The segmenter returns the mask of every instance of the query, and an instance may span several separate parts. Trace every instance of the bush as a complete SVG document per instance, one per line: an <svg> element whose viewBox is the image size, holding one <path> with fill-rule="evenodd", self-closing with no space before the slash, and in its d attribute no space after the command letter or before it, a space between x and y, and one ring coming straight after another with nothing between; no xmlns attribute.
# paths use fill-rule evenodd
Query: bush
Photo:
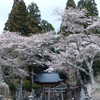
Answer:
<svg viewBox="0 0 100 100"><path fill-rule="evenodd" d="M31 85L30 86L30 81L28 80L24 80L22 84L22 86L23 90L27 90L30 89Z"/></svg>
<svg viewBox="0 0 100 100"><path fill-rule="evenodd" d="M57 88L67 88L67 84L63 82L60 83L60 84L55 87Z"/></svg>
<svg viewBox="0 0 100 100"><path fill-rule="evenodd" d="M32 87L35 91L36 92L41 86L39 84L35 83L34 84L33 82Z"/></svg>

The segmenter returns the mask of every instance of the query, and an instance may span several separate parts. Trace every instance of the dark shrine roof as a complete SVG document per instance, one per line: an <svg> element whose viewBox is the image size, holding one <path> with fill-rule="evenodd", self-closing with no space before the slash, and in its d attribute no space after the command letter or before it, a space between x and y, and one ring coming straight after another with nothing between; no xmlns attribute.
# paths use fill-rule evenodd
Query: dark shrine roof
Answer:
<svg viewBox="0 0 100 100"><path fill-rule="evenodd" d="M56 83L64 80L62 79L60 79L59 74L55 73L42 73L41 75L40 73L38 77L36 77L35 82L44 83Z"/></svg>

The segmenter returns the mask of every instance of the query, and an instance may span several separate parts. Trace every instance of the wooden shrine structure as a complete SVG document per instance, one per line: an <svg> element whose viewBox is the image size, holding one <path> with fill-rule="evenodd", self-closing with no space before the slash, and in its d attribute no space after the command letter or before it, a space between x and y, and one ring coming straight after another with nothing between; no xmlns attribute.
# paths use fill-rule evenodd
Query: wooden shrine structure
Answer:
<svg viewBox="0 0 100 100"><path fill-rule="evenodd" d="M61 79L58 73L42 73L38 75L39 76L35 78L35 82L41 85L42 87L42 91L44 94L44 88L48 87L47 88L49 87L52 88L56 87L59 83L63 81L63 79Z"/></svg>
<svg viewBox="0 0 100 100"><path fill-rule="evenodd" d="M63 82L64 80L65 79L61 79L58 73L43 73L39 74L35 79L35 82L41 85L41 90L40 94L42 94L41 97L42 99L40 100L64 100L64 96L63 93L65 92L65 88L57 88L55 87L61 83L59 82Z"/></svg>
<svg viewBox="0 0 100 100"><path fill-rule="evenodd" d="M47 100L50 100L50 96L53 95L55 95L57 99L58 100L64 100L63 92L64 93L66 89L67 88L45 88L45 92L48 93L48 96Z"/></svg>

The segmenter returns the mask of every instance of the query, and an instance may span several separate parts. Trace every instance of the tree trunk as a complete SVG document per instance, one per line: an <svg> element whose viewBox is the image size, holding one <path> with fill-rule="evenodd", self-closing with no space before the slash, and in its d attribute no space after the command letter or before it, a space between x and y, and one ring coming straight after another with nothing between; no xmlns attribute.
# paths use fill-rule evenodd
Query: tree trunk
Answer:
<svg viewBox="0 0 100 100"><path fill-rule="evenodd" d="M20 79L19 82L18 86L14 87L16 88L16 96L15 94L16 100L22 100L22 79Z"/></svg>
<svg viewBox="0 0 100 100"><path fill-rule="evenodd" d="M93 74L93 72L90 77L91 81L91 100L95 100L93 98L95 94L96 90L94 77Z"/></svg>
<svg viewBox="0 0 100 100"><path fill-rule="evenodd" d="M34 69L32 67L31 78L32 84L33 86L34 80Z"/></svg>
<svg viewBox="0 0 100 100"><path fill-rule="evenodd" d="M89 96L87 89L84 85L81 75L78 69L77 70L78 74L81 84L82 87L86 96L87 94Z"/></svg>
<svg viewBox="0 0 100 100"><path fill-rule="evenodd" d="M0 85L3 85L1 84L5 83L2 70L1 65L0 68Z"/></svg>

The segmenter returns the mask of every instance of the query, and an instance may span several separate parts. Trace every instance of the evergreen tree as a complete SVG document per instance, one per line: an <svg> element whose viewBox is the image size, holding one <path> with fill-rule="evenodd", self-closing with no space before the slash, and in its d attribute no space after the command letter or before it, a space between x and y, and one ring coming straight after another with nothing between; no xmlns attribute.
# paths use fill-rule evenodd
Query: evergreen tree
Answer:
<svg viewBox="0 0 100 100"><path fill-rule="evenodd" d="M20 0L14 0L14 4L17 4L19 1Z"/></svg>
<svg viewBox="0 0 100 100"><path fill-rule="evenodd" d="M71 8L76 8L76 5L74 0L68 0L66 4L65 10L68 10L68 8L73 7ZM58 34L63 32L66 30L67 26L63 26L63 28L61 23L60 30L58 33ZM62 20L63 23L64 19L64 17ZM71 33L66 34L69 35ZM66 33L64 33L64 34L65 34Z"/></svg>
<svg viewBox="0 0 100 100"><path fill-rule="evenodd" d="M41 24L41 28L42 30L40 31L44 32L48 32L54 30L54 27L51 25L53 24L51 24L47 21L46 20L42 20L40 26Z"/></svg>
<svg viewBox="0 0 100 100"><path fill-rule="evenodd" d="M26 33L26 29L27 31L26 26L28 12L26 8L26 6L23 0L21 0L17 3L19 4L14 4L12 8L10 15L9 13L9 18L5 24L5 26L4 30L14 32L20 32L24 35L28 34Z"/></svg>
<svg viewBox="0 0 100 100"><path fill-rule="evenodd" d="M85 0L81 0L79 1L77 6L82 9L83 8L85 8Z"/></svg>
<svg viewBox="0 0 100 100"><path fill-rule="evenodd" d="M95 0L80 0L78 3L78 7L82 9L82 8L86 8L88 12L87 15L92 16L97 16L98 15L97 4L96 5Z"/></svg>
<svg viewBox="0 0 100 100"><path fill-rule="evenodd" d="M41 16L40 11L38 7L35 3L31 3L28 7L28 11L29 13L27 17L27 21L28 20L26 25L27 27L27 33L33 33L31 34L39 33L41 29L40 24Z"/></svg>
<svg viewBox="0 0 100 100"><path fill-rule="evenodd" d="M98 14L97 5L95 2L95 0L89 0L87 3L87 7L86 7L88 11L88 15L95 16L99 15Z"/></svg>
<svg viewBox="0 0 100 100"><path fill-rule="evenodd" d="M75 0L68 0L66 4L66 9L68 9L68 7L72 7L75 8L76 6L75 2L73 1Z"/></svg>

